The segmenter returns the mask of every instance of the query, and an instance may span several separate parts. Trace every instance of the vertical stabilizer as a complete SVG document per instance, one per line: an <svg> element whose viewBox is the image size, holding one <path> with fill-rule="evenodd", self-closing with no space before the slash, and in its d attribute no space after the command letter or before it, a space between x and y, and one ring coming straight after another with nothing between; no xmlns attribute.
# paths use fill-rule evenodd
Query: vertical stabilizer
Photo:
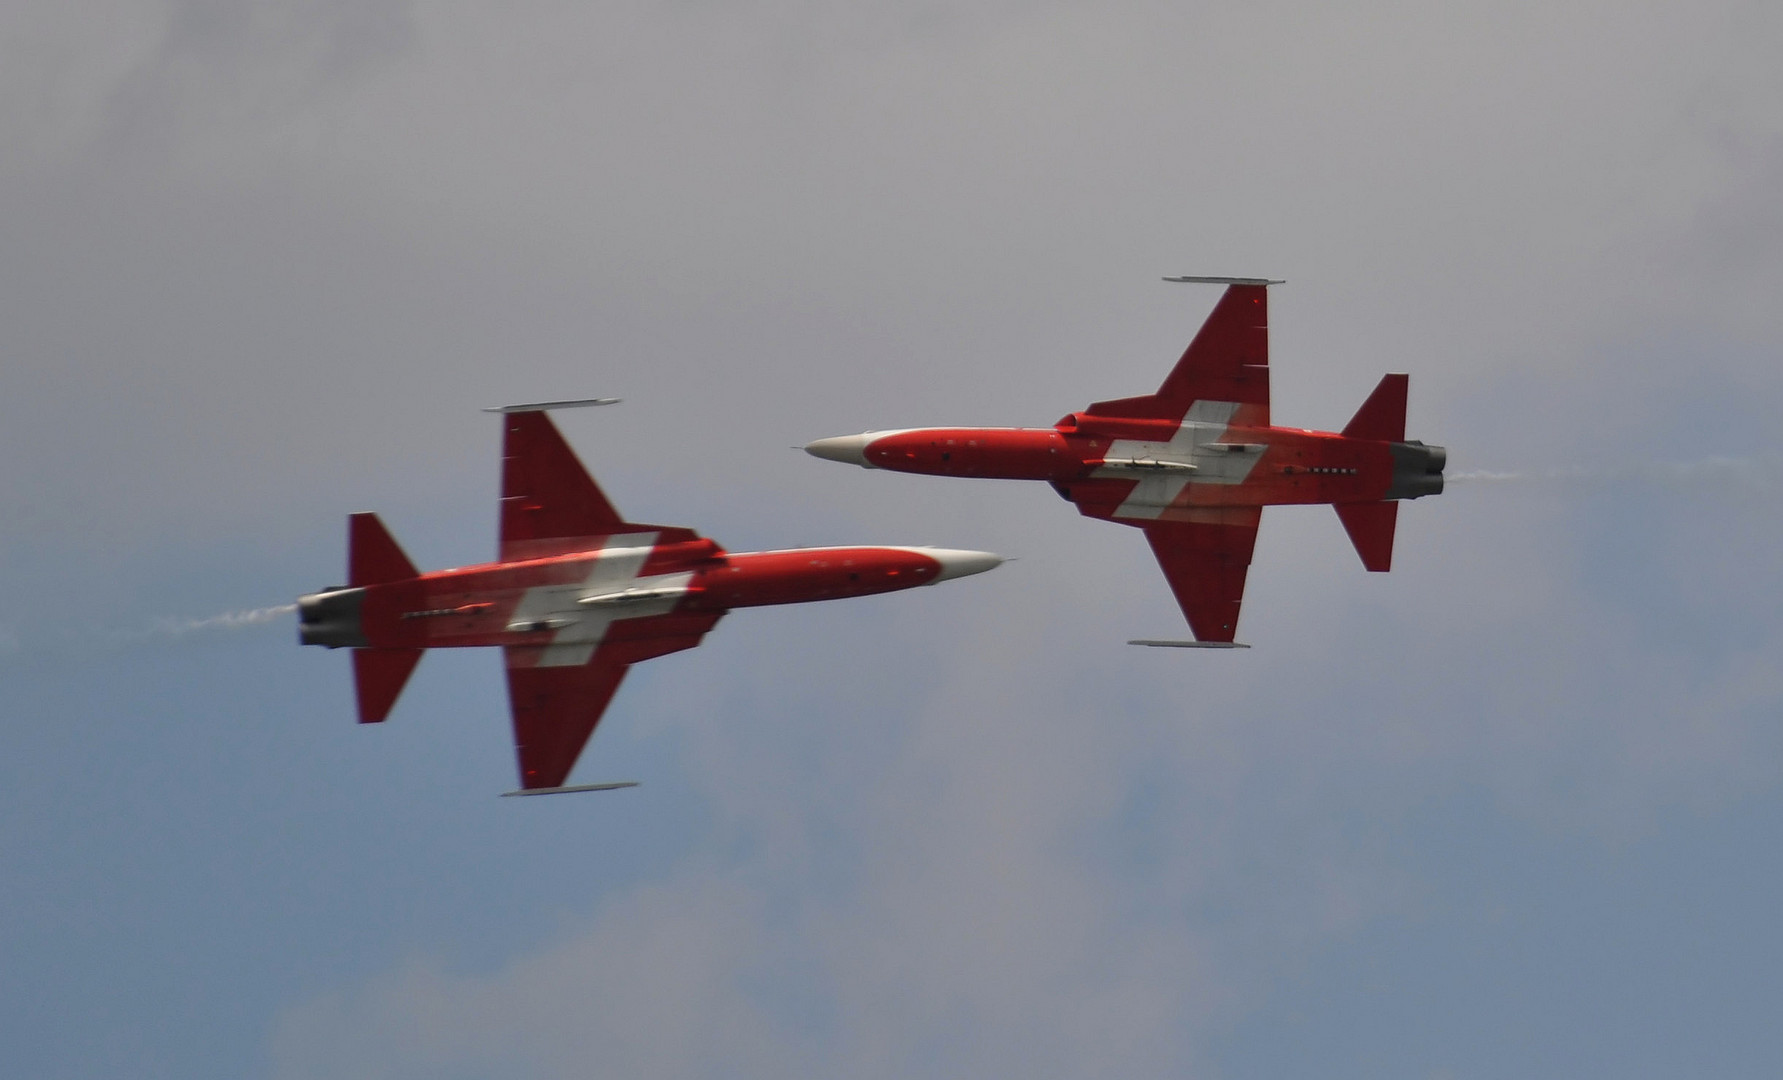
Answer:
<svg viewBox="0 0 1783 1080"><path fill-rule="evenodd" d="M362 648L353 650L354 673L360 724L384 722L423 654L421 649L407 648Z"/></svg>
<svg viewBox="0 0 1783 1080"><path fill-rule="evenodd" d="M357 589L411 580L419 576L418 571L374 513L358 513L349 517L348 568L349 588ZM355 648L353 653L354 673L360 723L380 723L387 717L419 660L422 650L409 648Z"/></svg>
<svg viewBox="0 0 1783 1080"><path fill-rule="evenodd" d="M1398 503L1393 501L1368 503L1338 503L1334 507L1366 569L1375 572L1388 572L1391 567Z"/></svg>
<svg viewBox="0 0 1783 1080"><path fill-rule="evenodd" d="M348 568L349 586L357 588L411 579L420 576L418 571L374 513L357 513L349 517Z"/></svg>
<svg viewBox="0 0 1783 1080"><path fill-rule="evenodd" d="M1342 432L1344 437L1391 442L1405 441L1405 431L1409 377L1405 374L1386 374Z"/></svg>

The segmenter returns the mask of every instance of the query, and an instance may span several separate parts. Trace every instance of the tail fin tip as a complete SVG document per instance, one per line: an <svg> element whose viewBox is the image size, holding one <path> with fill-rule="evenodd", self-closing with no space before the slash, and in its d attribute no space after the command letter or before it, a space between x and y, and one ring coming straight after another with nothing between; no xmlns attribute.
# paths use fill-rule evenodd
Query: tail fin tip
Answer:
<svg viewBox="0 0 1783 1080"><path fill-rule="evenodd" d="M1407 374L1386 374L1341 433L1346 437L1391 442L1404 442L1409 378Z"/></svg>
<svg viewBox="0 0 1783 1080"><path fill-rule="evenodd" d="M386 719L419 661L423 650L414 648L362 648L353 650L353 660L359 724L381 723Z"/></svg>
<svg viewBox="0 0 1783 1080"><path fill-rule="evenodd" d="M419 576L419 572L388 531L375 513L357 513L349 516L348 564L349 587L361 587L411 579Z"/></svg>
<svg viewBox="0 0 1783 1080"><path fill-rule="evenodd" d="M1398 504L1395 500L1369 503L1338 503L1334 507L1351 541L1367 570L1373 572L1388 572L1391 568Z"/></svg>

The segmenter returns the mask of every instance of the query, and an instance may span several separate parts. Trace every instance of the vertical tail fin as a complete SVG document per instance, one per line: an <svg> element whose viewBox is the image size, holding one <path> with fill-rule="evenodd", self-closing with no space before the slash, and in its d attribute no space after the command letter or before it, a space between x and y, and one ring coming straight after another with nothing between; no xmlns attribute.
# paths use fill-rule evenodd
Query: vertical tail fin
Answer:
<svg viewBox="0 0 1783 1080"><path fill-rule="evenodd" d="M1405 427L1409 377L1404 374L1386 374L1342 432L1344 437L1391 442L1405 441Z"/></svg>
<svg viewBox="0 0 1783 1080"><path fill-rule="evenodd" d="M1366 569L1375 572L1388 572L1391 567L1398 504L1395 500L1369 503L1338 503L1334 507Z"/></svg>
<svg viewBox="0 0 1783 1080"><path fill-rule="evenodd" d="M360 588L410 580L419 576L419 572L374 513L358 513L349 517L348 560L349 587ZM356 648L353 652L354 675L360 723L378 723L385 720L421 657L422 650L410 648Z"/></svg>
<svg viewBox="0 0 1783 1080"><path fill-rule="evenodd" d="M360 513L349 516L348 565L349 587L361 587L411 579L420 576L418 571L374 513Z"/></svg>

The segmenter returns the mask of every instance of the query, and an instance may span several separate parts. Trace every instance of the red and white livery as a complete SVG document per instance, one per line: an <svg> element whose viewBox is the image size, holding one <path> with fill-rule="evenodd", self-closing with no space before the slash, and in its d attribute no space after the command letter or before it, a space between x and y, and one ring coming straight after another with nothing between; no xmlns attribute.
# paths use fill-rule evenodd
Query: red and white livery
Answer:
<svg viewBox="0 0 1783 1080"><path fill-rule="evenodd" d="M1442 492L1446 450L1405 439L1408 376L1387 374L1340 434L1271 426L1267 330L1267 286L1278 282L1256 279L1191 277L1166 280L1225 283L1226 291L1196 337L1155 394L1098 402L1046 429L953 428L882 431L818 440L804 448L814 456L875 468L947 476L1046 480L1085 515L1143 529L1197 642L1138 641L1134 644L1232 646L1262 506L1279 504L1332 503L1368 571L1388 571L1391 561L1398 501Z"/></svg>
<svg viewBox="0 0 1783 1080"><path fill-rule="evenodd" d="M498 562L421 574L372 513L349 518L348 585L299 598L301 643L352 648L360 723L384 721L426 648L499 646L505 655L522 795L629 785L563 785L631 664L696 646L730 609L869 595L931 584L988 570L1003 561L991 553L919 547L852 547L733 553L688 529L627 522L616 512L541 408L510 407L506 413Z"/></svg>

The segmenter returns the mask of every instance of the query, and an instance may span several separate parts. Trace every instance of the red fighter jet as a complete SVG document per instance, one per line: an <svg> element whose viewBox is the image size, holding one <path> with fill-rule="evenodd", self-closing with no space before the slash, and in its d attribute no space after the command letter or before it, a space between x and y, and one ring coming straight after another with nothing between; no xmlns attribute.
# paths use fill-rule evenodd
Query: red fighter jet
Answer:
<svg viewBox="0 0 1783 1080"><path fill-rule="evenodd" d="M1003 561L992 553L919 547L846 547L731 554L689 529L628 522L617 513L543 411L549 408L611 403L604 399L504 407L505 434L498 562L421 574L372 513L349 517L348 584L299 598L301 643L352 648L360 723L384 721L426 647L500 646L504 650L520 779L520 795L628 787L632 782L565 787L564 782L631 664L696 646L730 609L870 595L932 584L989 570Z"/></svg>
<svg viewBox="0 0 1783 1080"><path fill-rule="evenodd" d="M1162 386L1152 395L1100 402L1066 416L1050 429L954 428L882 431L818 440L804 448L814 456L874 468L948 476L1046 480L1084 515L1142 528L1196 638L1194 642L1138 640L1131 644L1241 648L1234 640L1243 591L1263 505L1332 503L1368 571L1390 570L1398 501L1442 492L1446 450L1405 439L1408 376L1388 373L1340 434L1271 426L1267 334L1267 286L1281 282L1248 278L1178 277L1165 281L1226 283L1224 295Z"/></svg>

